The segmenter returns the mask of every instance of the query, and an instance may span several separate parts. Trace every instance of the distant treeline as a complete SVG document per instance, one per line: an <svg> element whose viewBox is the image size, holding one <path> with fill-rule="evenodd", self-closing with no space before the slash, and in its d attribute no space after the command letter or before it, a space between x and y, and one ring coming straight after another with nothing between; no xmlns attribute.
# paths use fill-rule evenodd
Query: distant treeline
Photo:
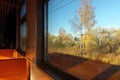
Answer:
<svg viewBox="0 0 120 80"><path fill-rule="evenodd" d="M65 30L63 28L59 30L59 34L58 36L52 35L49 33L48 36L48 47L51 48L64 48L68 47L72 48L71 47L75 48L81 52L84 53L120 53L120 29L115 29L113 28L109 29L97 27L98 28L95 28L89 31L90 32L85 32L82 34L80 34L80 37L74 37L70 34L67 34Z"/></svg>

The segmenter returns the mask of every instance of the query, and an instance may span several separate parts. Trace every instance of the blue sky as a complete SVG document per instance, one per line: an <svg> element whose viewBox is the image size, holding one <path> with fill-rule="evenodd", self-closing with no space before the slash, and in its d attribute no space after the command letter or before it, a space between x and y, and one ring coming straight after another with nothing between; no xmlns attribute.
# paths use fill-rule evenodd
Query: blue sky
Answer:
<svg viewBox="0 0 120 80"><path fill-rule="evenodd" d="M72 35L72 31L71 27L72 27L70 23L70 20L73 19L76 14L76 12L80 6L80 1L82 0L52 0L49 2L48 19L48 29L49 33L53 34L54 35L58 35L59 30L61 27L65 29L67 33L71 33ZM95 17L96 15L95 19L97 22L95 26L107 27L108 29L111 25L111 27L119 28L120 24L120 0L93 0L93 7L95 8L94 12L95 10ZM70 2L71 1L73 1L68 5L64 5ZM63 6L65 7L60 7Z"/></svg>

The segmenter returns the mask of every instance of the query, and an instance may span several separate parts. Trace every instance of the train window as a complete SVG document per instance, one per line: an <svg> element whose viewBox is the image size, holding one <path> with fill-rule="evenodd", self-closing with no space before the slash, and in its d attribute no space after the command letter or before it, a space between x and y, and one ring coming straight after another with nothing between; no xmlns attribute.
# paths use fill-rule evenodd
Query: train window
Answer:
<svg viewBox="0 0 120 80"><path fill-rule="evenodd" d="M22 51L25 51L26 47L26 22L23 22L20 27L20 47Z"/></svg>
<svg viewBox="0 0 120 80"><path fill-rule="evenodd" d="M116 75L119 73L120 67L117 65L120 65L120 38L117 36L120 36L120 22L119 24L120 18L119 14L120 4L119 6L120 1L118 0L49 0L48 5L48 61L55 67L56 67L64 72L68 73L78 78L82 78L86 80L97 80L97 79L101 80L112 79L112 75ZM112 71L113 73L110 72Z"/></svg>
<svg viewBox="0 0 120 80"><path fill-rule="evenodd" d="M20 8L20 50L24 51L25 53L26 43L26 0L24 0Z"/></svg>
<svg viewBox="0 0 120 80"><path fill-rule="evenodd" d="M20 11L20 18L22 18L26 13L26 0L25 0L22 5Z"/></svg>

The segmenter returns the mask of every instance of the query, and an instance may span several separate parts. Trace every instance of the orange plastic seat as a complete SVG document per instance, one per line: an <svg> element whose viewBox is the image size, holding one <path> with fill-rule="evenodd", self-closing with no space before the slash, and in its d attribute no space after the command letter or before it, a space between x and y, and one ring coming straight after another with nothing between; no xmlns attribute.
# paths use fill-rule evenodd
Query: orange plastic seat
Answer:
<svg viewBox="0 0 120 80"><path fill-rule="evenodd" d="M0 49L0 59L8 59L13 58L14 53L14 49Z"/></svg>
<svg viewBox="0 0 120 80"><path fill-rule="evenodd" d="M24 58L14 49L0 49L0 60L4 59L8 59L19 58Z"/></svg>
<svg viewBox="0 0 120 80"><path fill-rule="evenodd" d="M29 76L29 65L26 59L24 58L20 58L18 59L10 59L0 60L0 80L28 80Z"/></svg>

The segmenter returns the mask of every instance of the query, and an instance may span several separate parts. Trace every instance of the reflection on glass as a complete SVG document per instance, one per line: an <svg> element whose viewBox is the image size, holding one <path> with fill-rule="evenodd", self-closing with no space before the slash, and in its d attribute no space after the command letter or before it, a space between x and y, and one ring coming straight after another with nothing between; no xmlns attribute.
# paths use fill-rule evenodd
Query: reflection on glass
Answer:
<svg viewBox="0 0 120 80"><path fill-rule="evenodd" d="M20 10L20 18L22 18L26 13L26 2L25 0Z"/></svg>
<svg viewBox="0 0 120 80"><path fill-rule="evenodd" d="M70 73L75 76L77 77L79 76L84 78L88 80L94 78L94 80L97 79L94 75L98 75L99 72L100 74L103 69L108 68L104 66L119 65L120 65L120 21L120 17L119 15L120 11L119 0L51 0L49 1L48 14L48 50L49 60L53 65L66 72ZM88 72L89 74L89 69L93 70L91 69L98 69L96 70L96 74L87 75ZM86 67L89 66L86 71L84 71L85 67ZM80 73L81 68L83 72ZM104 68L100 65L103 64Z"/></svg>
<svg viewBox="0 0 120 80"><path fill-rule="evenodd" d="M25 51L26 45L26 22L25 22L21 25L20 29L21 27L20 32L20 48L24 51Z"/></svg>

